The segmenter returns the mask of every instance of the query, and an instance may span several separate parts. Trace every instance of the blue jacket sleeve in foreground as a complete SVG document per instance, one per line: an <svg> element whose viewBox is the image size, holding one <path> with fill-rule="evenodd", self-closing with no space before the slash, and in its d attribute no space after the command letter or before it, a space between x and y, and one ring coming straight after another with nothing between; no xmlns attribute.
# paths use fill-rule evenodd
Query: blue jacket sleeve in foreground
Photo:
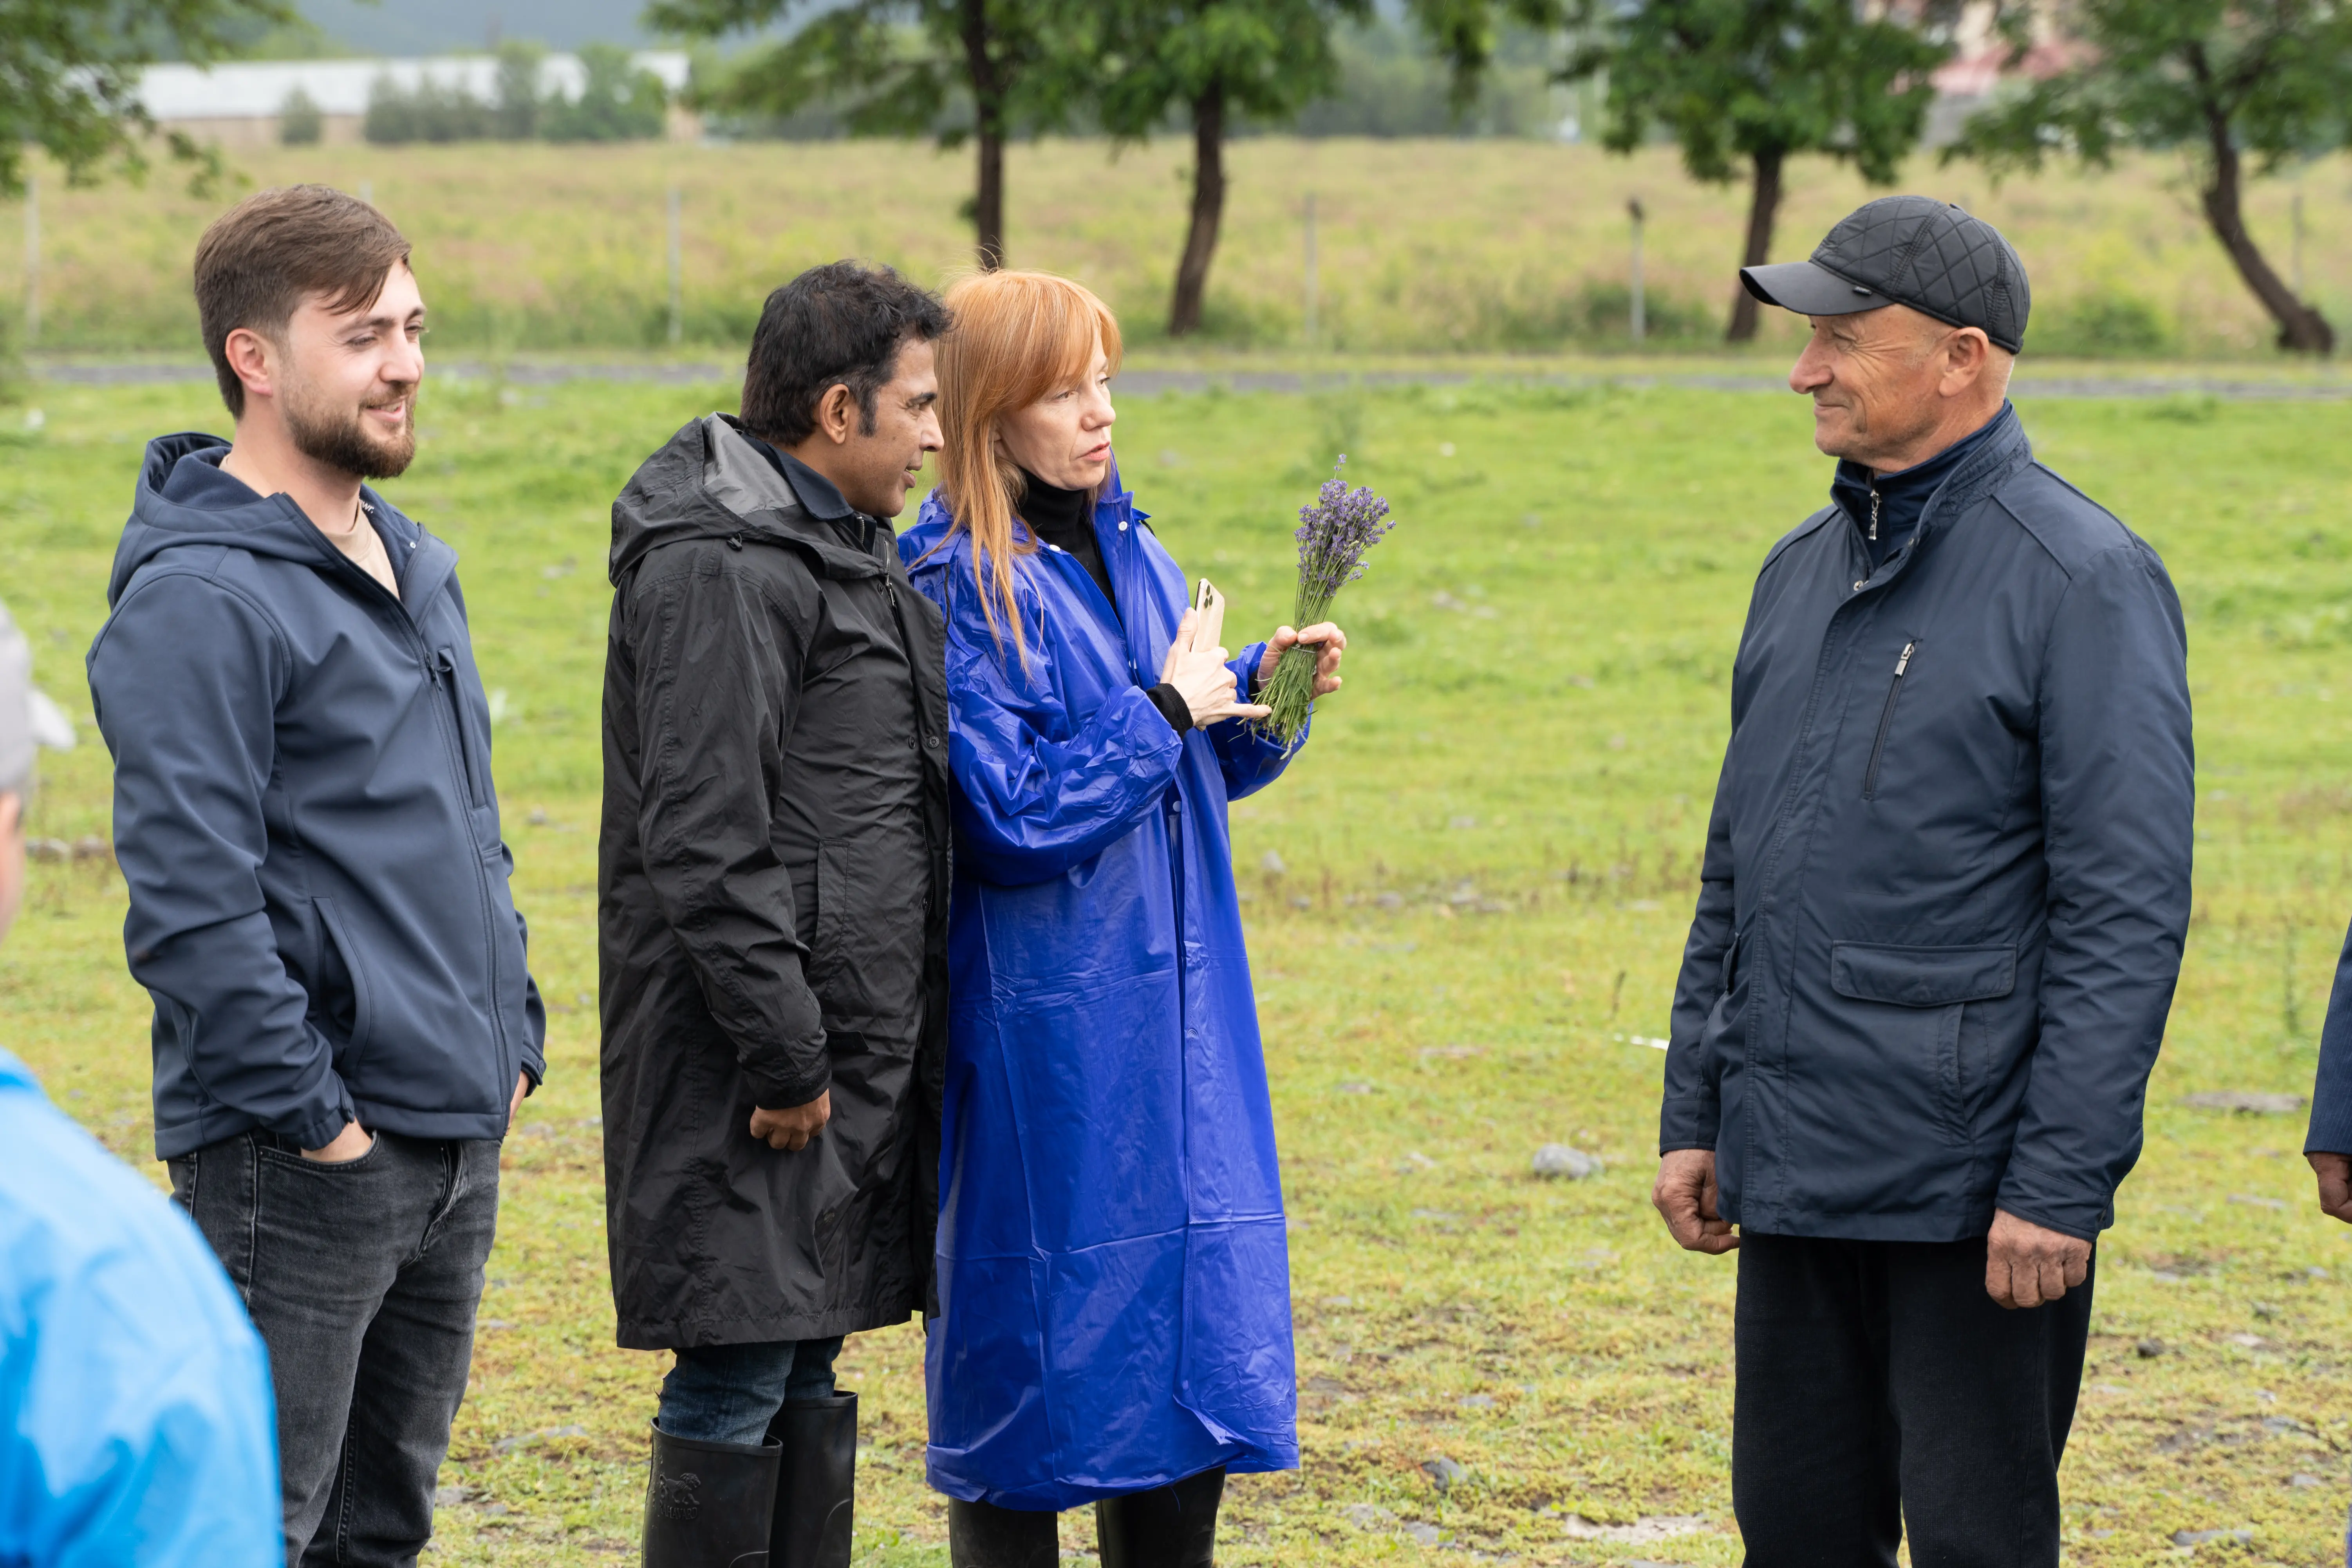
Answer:
<svg viewBox="0 0 2352 1568"><path fill-rule="evenodd" d="M2339 963L2322 1033L2317 1070L2312 1098L2311 1115L2305 1152L2352 1154L2352 934L2348 934Z"/></svg>
<svg viewBox="0 0 2352 1568"><path fill-rule="evenodd" d="M988 880L1016 886L1049 879L1087 860L1136 826L1173 784L1183 744L1140 687L1115 689L1083 726L1074 726L1057 694L1047 648L1032 630L1026 668L1009 637L1001 645L974 605L977 594L950 593L946 658L951 723L950 758L956 791L957 854Z"/></svg>
<svg viewBox="0 0 2352 1568"><path fill-rule="evenodd" d="M90 653L89 677L96 715L114 761L116 856L131 892L125 935L130 969L192 1051L191 1068L208 1097L311 1149L325 1147L355 1117L352 1099L331 1064L331 1044L308 1022L309 999L283 962L265 904L259 872L268 849L262 804L276 763L274 707L289 677L286 649L262 610L228 587L187 573L166 573L132 589Z"/></svg>
<svg viewBox="0 0 2352 1568"><path fill-rule="evenodd" d="M263 1348L220 1266L184 1214L47 1104L0 1053L0 1562L58 1568L258 1568L282 1560L273 1399Z"/></svg>
<svg viewBox="0 0 2352 1568"><path fill-rule="evenodd" d="M2144 1098L2175 989L2189 911L2194 800L2193 750L2184 623L2171 584L2151 552L2135 539L2091 559L2077 573L2053 616L2039 718L2049 932L2041 981L2041 1028L2014 1144L1995 1201L2001 1211L2085 1240L2113 1221L2113 1194L2142 1150Z"/></svg>

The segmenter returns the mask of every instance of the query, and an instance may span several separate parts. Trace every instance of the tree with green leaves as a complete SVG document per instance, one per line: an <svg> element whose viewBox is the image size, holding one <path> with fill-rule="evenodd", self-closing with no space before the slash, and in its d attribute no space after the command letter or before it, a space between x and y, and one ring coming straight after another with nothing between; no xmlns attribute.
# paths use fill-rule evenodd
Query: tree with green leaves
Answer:
<svg viewBox="0 0 2352 1568"><path fill-rule="evenodd" d="M1686 172L1702 182L1729 184L1746 168L1751 192L1742 266L1769 261L1788 160L1811 152L1850 162L1873 184L1890 184L1922 134L1935 91L1927 78L1952 52L1935 5L1927 5L1928 28L1886 15L1871 16L1851 0L1582 0L1573 20L1587 31L1566 68L1571 79L1606 72L1604 146L1628 153L1661 127L1679 144ZM1736 287L1727 341L1750 342L1758 328L1758 302Z"/></svg>
<svg viewBox="0 0 2352 1568"><path fill-rule="evenodd" d="M1921 136L1935 91L1927 78L1951 54L1949 37L1961 0L1915 0L1901 7L1866 7L1850 0L1406 0L1406 9L1453 70L1454 103L1468 103L1507 25L1566 34L1570 47L1559 80L1605 79L1603 145L1628 153L1661 129L1679 145L1686 170L1702 182L1727 184L1747 173L1751 194L1742 266L1768 261L1790 157L1813 152L1853 163L1874 184L1889 184ZM1758 327L1758 303L1736 287L1727 340L1750 342Z"/></svg>
<svg viewBox="0 0 2352 1568"><path fill-rule="evenodd" d="M0 0L0 195L22 192L26 149L41 147L78 183L91 179L110 162L136 175L146 168L144 146L155 128L138 98L142 68L165 58L205 65L224 57L262 27L294 25L299 20L289 0ZM195 164L200 178L218 173L217 154L175 132L164 139L173 156Z"/></svg>
<svg viewBox="0 0 2352 1568"><path fill-rule="evenodd" d="M2242 198L2250 157L2256 175L2271 174L2287 160L2352 141L2352 5L2338 0L2072 0L2057 15L2072 46L2073 64L2011 91L1969 121L1945 157L1977 157L1994 172L2038 169L2052 154L2068 155L2093 168L2110 166L2117 148L2178 149L2189 155L2205 218L2245 283L2277 324L2280 348L2325 355L2333 351L2335 331L2315 306L2296 298L2257 246L2245 222ZM2031 42L2022 16L2005 21L2016 64Z"/></svg>
<svg viewBox="0 0 2352 1568"><path fill-rule="evenodd" d="M976 144L975 190L969 207L981 266L1000 267L1004 259L1003 149L1011 136L1063 123L1080 75L1068 62L1069 19L1052 0L848 0L813 15L791 37L759 50L703 98L706 107L785 115L820 102L848 101L846 123L853 132L933 135L942 148L959 145L968 135ZM766 26L791 10L795 0L653 0L645 15L649 27L705 39ZM971 104L969 125L950 112L960 99Z"/></svg>
<svg viewBox="0 0 2352 1568"><path fill-rule="evenodd" d="M656 74L634 65L629 50L608 43L590 43L578 50L585 78L576 97L553 96L541 100L537 118L539 134L552 142L611 142L654 139L663 134L668 92Z"/></svg>
<svg viewBox="0 0 2352 1568"><path fill-rule="evenodd" d="M1174 337L1199 331L1226 195L1224 142L1239 119L1284 122L1339 82L1331 30L1344 19L1370 19L1370 0L1098 0L1087 7L1094 27L1085 54L1100 64L1091 96L1104 128L1118 140L1142 140L1180 113L1190 127L1193 143L1190 220L1173 285L1168 331Z"/></svg>

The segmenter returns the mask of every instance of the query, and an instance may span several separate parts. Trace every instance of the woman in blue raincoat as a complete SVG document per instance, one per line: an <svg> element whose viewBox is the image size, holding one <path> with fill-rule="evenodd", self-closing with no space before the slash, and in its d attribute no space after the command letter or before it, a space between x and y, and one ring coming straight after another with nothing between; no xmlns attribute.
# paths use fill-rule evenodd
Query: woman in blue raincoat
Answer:
<svg viewBox="0 0 2352 1568"><path fill-rule="evenodd" d="M1276 777L1286 754L1245 721L1266 711L1244 700L1298 635L1286 627L1234 658L1195 639L1185 578L1117 482L1108 383L1120 350L1116 319L1079 285L1046 274L1001 271L968 278L948 294L958 325L940 347L941 483L899 545L915 583L945 614L955 833L949 1048L937 1259L940 1313L928 1336L929 1479L950 1498L951 1559L958 1568L1026 1568L1056 1562L1055 1511L1095 1502L1104 1568L1201 1568L1210 1563L1224 1475L1296 1467L1296 1398L1286 1234L1270 1104L1232 869L1225 806ZM1343 637L1322 625L1318 691L1336 689Z"/></svg>

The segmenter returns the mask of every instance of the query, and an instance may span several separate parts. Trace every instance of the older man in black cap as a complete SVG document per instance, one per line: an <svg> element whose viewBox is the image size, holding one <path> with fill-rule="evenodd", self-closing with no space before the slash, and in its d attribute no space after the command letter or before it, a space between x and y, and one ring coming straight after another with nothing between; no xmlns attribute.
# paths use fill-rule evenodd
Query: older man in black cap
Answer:
<svg viewBox="0 0 2352 1568"><path fill-rule="evenodd" d="M2058 1468L2085 1355L2095 1244L2142 1144L2141 1103L2174 988L2189 906L2193 769L2182 614L2160 561L2123 523L2035 461L2005 389L2028 320L2029 287L2017 255L1993 227L1941 201L1906 195L1872 202L1839 223L1809 261L1745 269L1752 294L1811 318L1790 384L1814 401L1816 446L1839 460L1829 505L1776 543L1760 568L1732 680L1732 725L1674 1011L1654 1201L1683 1247L1739 1255L1733 1492L1750 1564L1890 1565L1907 1522L1914 1563L2054 1566L2059 1556Z"/></svg>

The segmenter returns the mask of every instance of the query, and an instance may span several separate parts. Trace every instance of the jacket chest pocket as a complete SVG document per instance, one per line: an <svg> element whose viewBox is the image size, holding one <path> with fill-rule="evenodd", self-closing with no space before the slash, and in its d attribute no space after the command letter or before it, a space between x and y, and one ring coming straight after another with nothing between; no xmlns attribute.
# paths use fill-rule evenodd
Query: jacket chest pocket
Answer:
<svg viewBox="0 0 2352 1568"><path fill-rule="evenodd" d="M457 760L469 805L478 811L488 805L488 772L487 756L478 754L471 726L467 722L463 686L454 649L445 647L437 650L434 663L434 679L446 705L457 752Z"/></svg>
<svg viewBox="0 0 2352 1568"><path fill-rule="evenodd" d="M1917 638L1906 640L1894 665L1880 712L1864 777L1863 799L1875 800L1885 751L1904 683L1918 647Z"/></svg>
<svg viewBox="0 0 2352 1568"><path fill-rule="evenodd" d="M1932 1079L1937 1118L1946 1134L1958 1143L1969 1141L1970 1103L1982 1088L1985 1066L1963 1060L1962 1026L1967 1005L2009 996L2015 987L2017 952L2015 944L1935 947L1835 942L1831 949L1831 988L1841 997L1889 1008L1880 1032L1892 1055L1925 1070Z"/></svg>

